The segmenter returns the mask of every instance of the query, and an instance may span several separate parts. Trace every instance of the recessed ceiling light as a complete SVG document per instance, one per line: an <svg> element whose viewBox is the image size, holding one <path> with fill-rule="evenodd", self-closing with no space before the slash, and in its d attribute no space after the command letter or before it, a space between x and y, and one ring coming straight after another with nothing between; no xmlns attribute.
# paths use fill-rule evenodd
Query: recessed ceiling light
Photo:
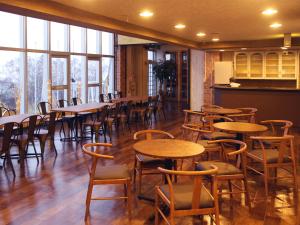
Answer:
<svg viewBox="0 0 300 225"><path fill-rule="evenodd" d="M241 48L241 50L247 50L247 48Z"/></svg>
<svg viewBox="0 0 300 225"><path fill-rule="evenodd" d="M153 16L154 13L148 10L145 10L141 12L138 14L142 17L149 17Z"/></svg>
<svg viewBox="0 0 300 225"><path fill-rule="evenodd" d="M271 28L276 29L282 27L282 24L278 23L274 23L270 25Z"/></svg>
<svg viewBox="0 0 300 225"><path fill-rule="evenodd" d="M178 24L177 23L174 27L177 29L183 29L187 26L181 23Z"/></svg>
<svg viewBox="0 0 300 225"><path fill-rule="evenodd" d="M277 13L278 11L275 9L269 8L265 10L261 13L264 15L273 15Z"/></svg>
<svg viewBox="0 0 300 225"><path fill-rule="evenodd" d="M216 37L214 38L212 38L213 43L214 42L218 42L220 39Z"/></svg>
<svg viewBox="0 0 300 225"><path fill-rule="evenodd" d="M281 47L282 50L287 50L289 48L285 47Z"/></svg>
<svg viewBox="0 0 300 225"><path fill-rule="evenodd" d="M223 49L218 50L221 52L222 52L226 51Z"/></svg>
<svg viewBox="0 0 300 225"><path fill-rule="evenodd" d="M196 34L198 37L203 37L207 35L203 32L200 32Z"/></svg>

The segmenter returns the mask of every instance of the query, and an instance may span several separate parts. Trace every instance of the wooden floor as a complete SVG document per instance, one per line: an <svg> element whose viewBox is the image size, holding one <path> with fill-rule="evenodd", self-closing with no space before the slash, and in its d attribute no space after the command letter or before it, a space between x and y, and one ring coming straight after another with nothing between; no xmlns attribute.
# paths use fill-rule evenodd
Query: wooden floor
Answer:
<svg viewBox="0 0 300 225"><path fill-rule="evenodd" d="M49 224L53 225L84 224L85 199L88 181L88 174L80 144L72 143L61 143L57 134L56 143L58 151L58 157L47 147L44 161L38 164L35 158L27 160L24 172L25 176L20 178L20 167L15 159L14 164L17 174L15 181L10 170L0 169L0 224L23 225L44 225ZM267 201L260 201L263 191L263 183L258 176L250 175L251 196L255 201L253 210L251 214L244 203L244 199L236 195L232 211L229 206L229 201L225 198L222 203L221 224L268 225L275 225L300 224L300 211L295 206L289 207L289 205L300 205L300 201L294 202L293 193L289 187L291 182L278 183L273 189L272 197ZM118 225L128 224L137 225L154 223L152 219L153 211L153 204L133 198L133 219L128 221L124 201L92 201L91 206L91 217L90 224L105 225L111 224ZM115 133L112 142L114 146L111 150L110 154L115 156L115 164L128 164L132 169L134 154L132 147L133 142L132 138L134 131L143 128L133 126L132 131ZM176 136L180 135L180 126L183 120L180 106L176 104L169 106L166 122L162 117L151 127L170 132ZM94 189L94 195L115 195L122 192L122 187L106 186L99 186ZM158 176L150 176L142 190L150 195L153 186L161 181ZM183 225L198 224L197 218L188 217L176 220L177 224ZM298 175L298 183L300 184L300 175ZM204 221L210 221L206 217Z"/></svg>

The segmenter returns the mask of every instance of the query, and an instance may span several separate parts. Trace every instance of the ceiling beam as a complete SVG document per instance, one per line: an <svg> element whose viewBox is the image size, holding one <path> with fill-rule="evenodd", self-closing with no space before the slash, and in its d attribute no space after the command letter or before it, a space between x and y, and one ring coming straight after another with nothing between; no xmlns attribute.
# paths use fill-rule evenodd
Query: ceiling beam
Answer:
<svg viewBox="0 0 300 225"><path fill-rule="evenodd" d="M36 17L42 19L74 25L92 28L110 32L115 32L119 34L142 38L154 41L183 46L190 48L199 48L199 42L192 41L175 36L153 30L125 22L117 20L104 16L92 13L71 7L55 2L43 0L0 0L0 10L3 11L14 13L26 16Z"/></svg>

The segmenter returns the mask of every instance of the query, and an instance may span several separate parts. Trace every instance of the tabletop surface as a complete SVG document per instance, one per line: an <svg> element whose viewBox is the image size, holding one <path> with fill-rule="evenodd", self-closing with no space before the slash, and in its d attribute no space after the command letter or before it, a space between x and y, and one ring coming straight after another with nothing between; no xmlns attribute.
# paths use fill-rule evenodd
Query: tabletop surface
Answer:
<svg viewBox="0 0 300 225"><path fill-rule="evenodd" d="M113 103L85 103L87 104L82 104L73 106L69 106L61 108L57 108L51 109L51 111L60 112L65 112L78 113L82 112L91 111L97 109L99 109L105 106L106 105L111 106L115 104Z"/></svg>
<svg viewBox="0 0 300 225"><path fill-rule="evenodd" d="M266 126L258 124L253 123L235 122L217 122L219 123L214 123L213 126L215 128L223 130L236 132L241 133L261 132L266 131L268 128Z"/></svg>
<svg viewBox="0 0 300 225"><path fill-rule="evenodd" d="M33 114L21 114L17 115L14 115L2 117L0 117L0 124L3 124L12 122L19 123L21 122L26 118L32 115Z"/></svg>
<svg viewBox="0 0 300 225"><path fill-rule="evenodd" d="M207 113L220 114L237 114L242 112L241 110L228 108L204 108L203 111Z"/></svg>
<svg viewBox="0 0 300 225"><path fill-rule="evenodd" d="M157 158L167 158L171 159L182 158L187 158L197 156L204 152L204 148L202 145L192 142L182 140L172 139L153 139L151 140L143 140L138 142L133 145L134 150L139 153L149 156Z"/></svg>

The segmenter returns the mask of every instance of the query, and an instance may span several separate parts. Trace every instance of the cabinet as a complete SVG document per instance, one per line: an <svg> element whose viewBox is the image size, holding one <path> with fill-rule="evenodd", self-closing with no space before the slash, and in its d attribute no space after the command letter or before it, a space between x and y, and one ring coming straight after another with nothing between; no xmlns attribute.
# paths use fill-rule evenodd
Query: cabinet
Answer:
<svg viewBox="0 0 300 225"><path fill-rule="evenodd" d="M298 76L299 72L299 53L296 51L259 51L255 52L235 52L234 57L234 69L235 78L240 79L292 79L296 80Z"/></svg>

